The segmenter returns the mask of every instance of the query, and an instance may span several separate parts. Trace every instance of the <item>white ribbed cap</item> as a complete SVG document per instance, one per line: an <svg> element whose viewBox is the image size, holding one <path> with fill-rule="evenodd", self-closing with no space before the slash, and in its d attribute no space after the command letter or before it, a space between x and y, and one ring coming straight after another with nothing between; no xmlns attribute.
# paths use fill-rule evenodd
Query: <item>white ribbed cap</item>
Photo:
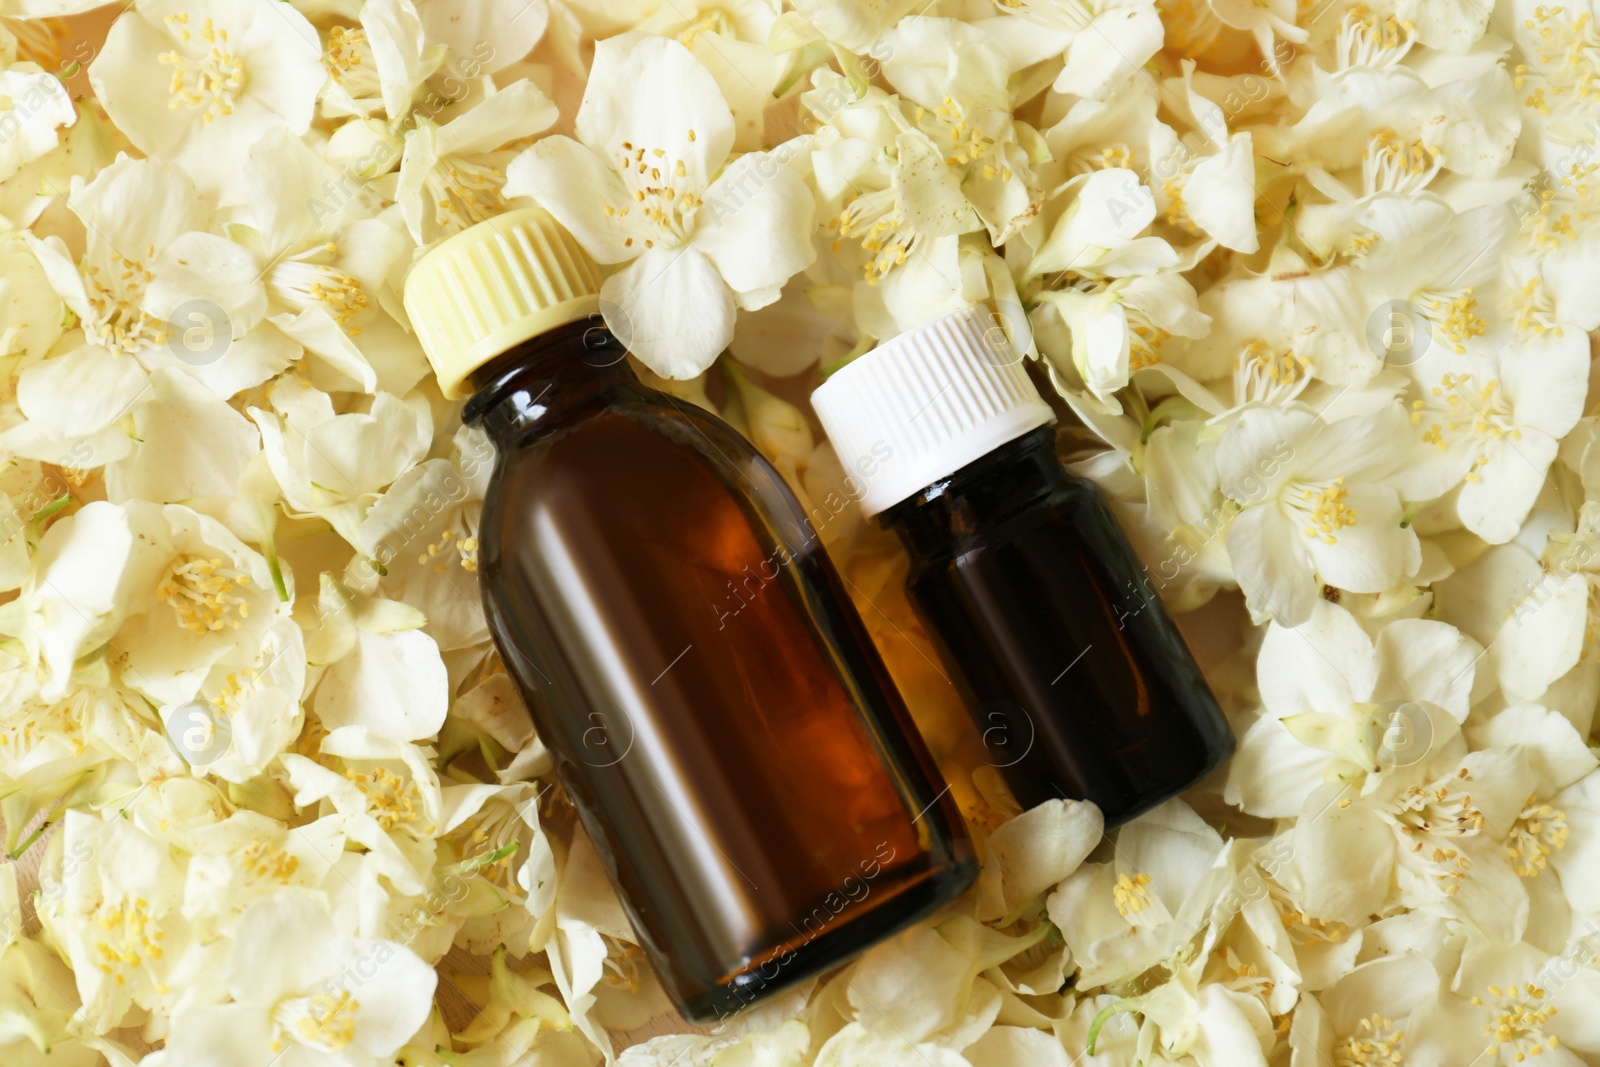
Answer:
<svg viewBox="0 0 1600 1067"><path fill-rule="evenodd" d="M812 394L812 404L848 475L865 490L859 502L869 518L949 475L1005 443L1054 420L1054 413L1038 394L993 312L976 304L922 325L882 344L839 370Z"/></svg>

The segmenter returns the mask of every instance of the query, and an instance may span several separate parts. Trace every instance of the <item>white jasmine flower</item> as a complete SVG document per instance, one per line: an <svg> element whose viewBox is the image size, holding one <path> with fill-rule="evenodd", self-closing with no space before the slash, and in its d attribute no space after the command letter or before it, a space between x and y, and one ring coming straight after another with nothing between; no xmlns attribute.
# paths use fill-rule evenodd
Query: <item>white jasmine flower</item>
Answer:
<svg viewBox="0 0 1600 1067"><path fill-rule="evenodd" d="M124 719L125 705L115 692L78 686L56 701L39 698L38 680L25 663L8 662L3 682L9 708L0 719L0 776L9 790L0 807L6 821L6 850L14 855L22 851L18 844L40 814L90 781L90 774L113 757L103 738L111 724Z"/></svg>
<svg viewBox="0 0 1600 1067"><path fill-rule="evenodd" d="M76 109L61 80L29 63L21 63L0 71L0 96L6 103L0 111L0 180L9 179L24 166L55 148L59 142L58 129L76 122Z"/></svg>
<svg viewBox="0 0 1600 1067"><path fill-rule="evenodd" d="M1490 749L1461 755L1462 742L1447 730L1437 728L1427 757L1369 780L1358 795L1341 783L1330 783L1309 795L1296 828L1294 866L1301 880L1307 912L1328 921L1354 922L1390 907L1391 895L1403 906L1441 908L1461 917L1492 942L1505 943L1520 940L1529 919L1529 902L1520 872L1530 861L1520 855L1527 842L1516 828L1538 787L1538 776L1520 749ZM1334 872L1355 869L1368 872L1359 880L1342 879Z"/></svg>
<svg viewBox="0 0 1600 1067"><path fill-rule="evenodd" d="M995 861L985 867L985 876L997 884L981 891L988 919L1012 914L1069 876L1099 843L1103 835L1103 819L1098 809L1088 802L1059 800L1046 802L1003 823L987 839Z"/></svg>
<svg viewBox="0 0 1600 1067"><path fill-rule="evenodd" d="M1322 584L1364 594L1382 592L1415 572L1422 561L1416 533L1402 524L1402 498L1392 484L1408 450L1407 420L1400 406L1391 404L1374 413L1326 423L1306 409L1251 408L1240 415L1217 444L1217 465L1221 492L1242 508L1228 528L1227 543L1238 580L1253 611L1292 626L1310 617Z"/></svg>
<svg viewBox="0 0 1600 1067"><path fill-rule="evenodd" d="M359 528L365 513L381 491L425 456L432 438L432 416L420 395L405 401L381 391L371 398L369 409L336 413L330 396L304 383L281 378L269 394L272 411L252 407L247 411L261 431L266 457L288 506L296 512L323 515L351 544L361 544Z"/></svg>
<svg viewBox="0 0 1600 1067"><path fill-rule="evenodd" d="M189 860L184 874L183 913L202 934L229 928L243 911L258 900L320 889L345 847L338 817L328 817L292 828L275 818L242 809L219 821L195 828L188 836Z"/></svg>
<svg viewBox="0 0 1600 1067"><path fill-rule="evenodd" d="M465 891L449 907L450 916L461 926L454 940L476 954L491 955L497 946L530 943L553 925L558 879L554 852L540 824L538 804L542 788L525 782L506 786L474 784L450 785L442 789L443 821L437 868L465 882Z"/></svg>
<svg viewBox="0 0 1600 1067"><path fill-rule="evenodd" d="M67 456L80 455L90 467L112 463L125 457L133 445L120 422L150 388L149 376L138 362L94 344L80 344L46 359L29 362L16 381L16 405L26 420L0 433L0 445L15 455L56 462ZM99 387L85 395L84 382L96 382Z"/></svg>
<svg viewBox="0 0 1600 1067"><path fill-rule="evenodd" d="M170 1011L191 974L185 970L190 949L188 924L181 914L183 872L168 848L124 819L105 820L71 809L64 818L60 871L52 877L60 883L39 915L71 966L82 1002L81 1021L98 1033L115 1028L133 1006Z"/></svg>
<svg viewBox="0 0 1600 1067"><path fill-rule="evenodd" d="M1592 1005L1600 995L1600 973L1569 958L1552 958L1550 954L1524 942L1505 946L1469 942L1451 991L1418 1006L1413 1018L1413 1030L1406 1044L1407 1055L1430 1062L1477 1062L1494 1067L1536 1061L1556 1067L1576 1067L1600 1048Z"/></svg>
<svg viewBox="0 0 1600 1067"><path fill-rule="evenodd" d="M421 17L428 41L443 44L456 63L473 62L472 68L489 75L515 63L535 47L552 17L551 4L543 0L534 0L529 4L499 2L495 0L418 0L416 7Z"/></svg>
<svg viewBox="0 0 1600 1067"><path fill-rule="evenodd" d="M66 307L54 290L50 279L26 237L19 233L0 239L0 325L0 351L12 356L21 355L27 361L43 357L65 333Z"/></svg>
<svg viewBox="0 0 1600 1067"><path fill-rule="evenodd" d="M1076 0L1060 4L1040 3L1033 0L996 0L996 7L1003 12L1015 11L1027 24L1028 46L1042 58L1058 55L1065 61L1053 84L1054 91L1099 101L1110 99L1128 83L1162 46L1164 31L1156 5L1145 0Z"/></svg>
<svg viewBox="0 0 1600 1067"><path fill-rule="evenodd" d="M396 123L409 116L417 90L442 64L448 46L436 33L430 46L417 6L410 0L373 0L360 6L360 29L337 26L330 28L323 60L329 76L319 103L324 114L366 116L381 108ZM438 18L439 26L454 29L460 20Z"/></svg>
<svg viewBox="0 0 1600 1067"><path fill-rule="evenodd" d="M285 128L274 128L253 144L238 183L245 193L244 218L226 227L232 238L197 230L172 239L151 266L152 277L143 297L144 309L159 319L181 318L185 309L209 304L221 321L207 324L228 334L216 359L183 359L184 352L152 352L169 365L184 367L224 397L258 384L286 368L303 346L312 358L311 375L326 388L374 390L377 375L359 345L364 327L379 313L362 282L351 273L365 258L392 255L389 229L353 226L368 206L359 191L333 198L327 192L351 181Z"/></svg>
<svg viewBox="0 0 1600 1067"><path fill-rule="evenodd" d="M1358 1067L1401 1062L1412 1049L1419 1005L1430 1005L1440 990L1440 978L1431 962L1419 956L1409 954L1371 960L1358 967L1316 996L1304 995L1295 1009L1288 1040L1298 1061L1328 1057Z"/></svg>
<svg viewBox="0 0 1600 1067"><path fill-rule="evenodd" d="M733 119L710 74L678 43L657 38L623 37L600 44L576 121L577 140L558 135L542 140L511 164L508 195L530 195L552 212L598 262L630 264L607 279L601 293L610 326L651 369L669 379L693 378L707 367L731 339L735 306L756 309L776 299L785 280L811 262L812 201L803 183L778 154L754 153L727 160L734 136Z"/></svg>
<svg viewBox="0 0 1600 1067"><path fill-rule="evenodd" d="M1164 238L1144 234L1156 217L1155 198L1134 171L1123 168L1103 168L1071 183L1077 194L1049 230L1027 267L1027 278L1066 272L1103 279L1152 274L1178 264L1178 255Z"/></svg>
<svg viewBox="0 0 1600 1067"><path fill-rule="evenodd" d="M1181 801L1171 801L1120 828L1113 860L1085 863L1048 897L1048 915L1065 939L1078 966L1078 982L1086 988L1128 980L1178 953L1203 930L1207 913L1229 882L1222 838Z"/></svg>
<svg viewBox="0 0 1600 1067"><path fill-rule="evenodd" d="M195 698L202 702L202 714L227 732L225 737L204 742L199 755L187 754L190 764L231 783L244 784L259 775L296 739L305 720L299 703L306 681L305 649L299 626L282 614L274 619L263 635L256 661L247 665L226 662L212 669ZM193 718L192 710L180 713Z"/></svg>
<svg viewBox="0 0 1600 1067"><path fill-rule="evenodd" d="M735 120L734 152L759 151L765 143L766 109L775 97L783 95L781 87L793 64L791 58L770 47L778 20L776 10L763 0L708 0L704 3L662 4L635 25L637 29L677 39L713 75Z"/></svg>
<svg viewBox="0 0 1600 1067"><path fill-rule="evenodd" d="M51 949L31 938L22 938L0 950L0 998L7 1004L6 1031L0 1038L0 1055L19 1067L95 1067L104 1061L91 1036L87 1042L72 1035L68 1026L78 1006L73 990L73 973ZM15 924L20 928L20 911Z"/></svg>
<svg viewBox="0 0 1600 1067"><path fill-rule="evenodd" d="M1250 812L1268 818L1291 818L1324 781L1338 780L1360 787L1368 775L1421 760L1438 737L1466 719L1482 649L1476 642L1442 621L1403 618L1387 624L1373 639L1344 607L1318 599L1306 621L1291 628L1274 621L1268 625L1255 666L1265 714L1246 730L1230 768L1225 797Z"/></svg>
<svg viewBox="0 0 1600 1067"><path fill-rule="evenodd" d="M1357 274L1343 265L1316 269L1299 255L1281 246L1275 248L1265 272L1240 272L1209 288L1198 300L1199 311L1210 320L1211 329L1189 343L1175 342L1165 349L1168 362L1232 399L1233 406L1259 403L1278 407L1307 395L1303 403L1321 399L1313 386L1318 381L1360 389L1382 370L1383 351L1374 351L1366 334L1370 300Z"/></svg>
<svg viewBox="0 0 1600 1067"><path fill-rule="evenodd" d="M248 146L274 125L284 125L298 135L307 131L325 75L317 32L297 10L271 0L146 0L118 18L88 73L97 96L113 120L141 152L175 162L201 187L213 192L222 188L230 162L244 157Z"/></svg>
<svg viewBox="0 0 1600 1067"><path fill-rule="evenodd" d="M1042 292L1036 298L1039 307L1051 307L1071 334L1071 361L1088 390L1101 400L1109 400L1113 393L1127 386L1133 374L1162 360L1162 348L1173 336L1196 337L1204 335L1209 321L1196 304L1193 288L1177 273L1162 273L1086 283L1081 286Z"/></svg>
<svg viewBox="0 0 1600 1067"><path fill-rule="evenodd" d="M343 936L315 898L285 893L252 904L237 922L221 979L231 1003L187 1006L174 1015L165 1053L179 1063L221 1067L247 1061L266 1052L288 1067L373 1067L386 1062L427 1020L437 977L407 946L384 940Z"/></svg>
<svg viewBox="0 0 1600 1067"><path fill-rule="evenodd" d="M121 505L95 501L50 529L40 547L37 586L25 592L47 679L40 692L48 699L62 695L79 656L107 646L127 685L164 704L179 705L192 698L208 674L221 662L253 665L264 632L280 603L266 562L216 521L180 505L160 506L140 500Z"/></svg>
<svg viewBox="0 0 1600 1067"><path fill-rule="evenodd" d="M1229 133L1226 115L1221 107L1196 91L1192 83L1196 64L1186 59L1183 65L1184 98L1193 134L1152 150L1158 154L1158 164L1165 172L1159 188L1161 205L1169 221L1235 251L1254 252L1258 246L1254 206L1257 195L1252 136L1247 132Z"/></svg>
<svg viewBox="0 0 1600 1067"><path fill-rule="evenodd" d="M477 571L478 515L492 468L493 449L482 432L463 428L456 433L457 459L427 459L400 476L368 511L359 529L360 560L352 562L350 580L358 586L375 579L375 587L391 598L416 606L426 618L424 629L445 651L481 645L488 635L478 596L464 595Z"/></svg>
<svg viewBox="0 0 1600 1067"><path fill-rule="evenodd" d="M507 190L508 165L516 154L511 145L546 129L557 120L557 108L533 82L522 79L484 98L464 113L441 125L420 116L415 127L406 137L395 198L400 204L409 232L416 243L424 246L507 209L507 198L525 194L523 190Z"/></svg>
<svg viewBox="0 0 1600 1067"><path fill-rule="evenodd" d="M158 253L183 232L207 228L212 210L186 175L159 160L121 157L98 173L91 183L74 178L68 204L87 230L82 261L75 265L65 244L56 238L28 238L55 291L78 318L89 339L114 352L129 354L166 341L166 325L143 311L144 292L152 277L151 267Z"/></svg>
<svg viewBox="0 0 1600 1067"><path fill-rule="evenodd" d="M1386 172L1376 174L1391 192L1413 192L1431 180L1434 166L1476 179L1495 178L1510 160L1521 126L1510 76L1489 50L1450 63L1420 64L1408 57L1412 36L1394 15L1378 18L1364 4L1350 7L1341 26L1341 70L1318 79L1317 94L1295 124L1262 127L1262 150L1313 159L1330 173L1368 165L1368 158Z"/></svg>
<svg viewBox="0 0 1600 1067"><path fill-rule="evenodd" d="M880 36L918 6L911 0L800 0L795 10L806 18L819 34L827 40L857 54L868 54Z"/></svg>
<svg viewBox="0 0 1600 1067"><path fill-rule="evenodd" d="M248 463L260 448L261 436L257 429L206 385L184 371L168 367L149 376L149 388L141 393L128 416L131 432L125 455L109 452L105 474L107 496L116 501L148 500L197 502L208 497L231 498L237 492Z"/></svg>
<svg viewBox="0 0 1600 1067"><path fill-rule="evenodd" d="M373 735L363 726L348 726L330 732L322 741L322 755L333 758L331 767L295 753L280 757L295 793L295 804L302 807L321 801L342 820L342 829L349 840L367 849L376 868L402 894L419 895L425 891L434 856L434 835L438 834L443 810L439 782L427 759L431 750Z"/></svg>
<svg viewBox="0 0 1600 1067"><path fill-rule="evenodd" d="M330 581L323 588L323 626L328 630L341 623L347 635L343 654L331 662L319 681L311 706L327 728L361 727L380 739L413 742L436 734L444 721L450 693L448 678L435 641L419 630L424 618L413 608L391 600L353 604L327 604L340 594Z"/></svg>
<svg viewBox="0 0 1600 1067"><path fill-rule="evenodd" d="M937 204L917 204L937 187L953 206L964 198L988 231L992 242L999 246L1037 211L1042 194L1033 178L1032 165L1044 157L1036 132L1010 115L1008 58L976 28L956 20L916 15L905 19L883 37L885 77L902 96L900 107L884 112L901 130L895 140L899 182L907 201L902 206L916 230L918 215ZM870 217L870 205L857 203L853 218L839 217L841 238L879 220ZM909 136L913 130L927 139Z"/></svg>
<svg viewBox="0 0 1600 1067"><path fill-rule="evenodd" d="M1544 475L1557 453L1557 441L1573 428L1581 414L1588 373L1588 348L1581 334L1520 341L1498 331L1467 341L1459 354L1431 344L1407 370L1413 384L1410 403L1412 421L1427 457L1419 469L1452 482L1463 480L1455 508L1463 525L1494 545L1510 540L1530 511ZM1427 493L1413 491L1414 499L1426 499Z"/></svg>

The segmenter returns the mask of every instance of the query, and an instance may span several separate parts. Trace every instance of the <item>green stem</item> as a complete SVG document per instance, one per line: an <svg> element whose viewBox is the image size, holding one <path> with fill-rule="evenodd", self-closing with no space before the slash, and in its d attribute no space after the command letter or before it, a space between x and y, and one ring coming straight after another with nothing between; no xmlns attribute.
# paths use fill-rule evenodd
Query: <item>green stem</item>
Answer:
<svg viewBox="0 0 1600 1067"><path fill-rule="evenodd" d="M1114 1015L1132 1011L1137 1011L1142 1004L1142 998L1121 998L1100 1011L1091 1023L1086 1040L1086 1054L1093 1057L1099 1032L1104 1024Z"/></svg>

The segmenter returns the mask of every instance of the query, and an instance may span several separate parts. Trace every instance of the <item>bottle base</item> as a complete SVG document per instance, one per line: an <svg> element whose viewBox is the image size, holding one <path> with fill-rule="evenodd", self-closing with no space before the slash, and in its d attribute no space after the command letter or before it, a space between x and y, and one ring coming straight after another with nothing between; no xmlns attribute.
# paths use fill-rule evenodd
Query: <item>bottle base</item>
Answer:
<svg viewBox="0 0 1600 1067"><path fill-rule="evenodd" d="M844 963L865 950L933 914L971 887L979 873L976 859L969 857L925 874L897 889L892 898L845 924L774 952L765 963L755 964L694 995L684 998L672 997L679 1012L690 1023L713 1025L744 1009Z"/></svg>
<svg viewBox="0 0 1600 1067"><path fill-rule="evenodd" d="M1203 782L1228 761L1234 753L1235 743L1231 733L1225 734L1225 739L1214 748L1209 757L1198 769L1162 791L1142 794L1136 797L1127 798L1125 802L1113 804L1109 802L1102 810L1106 830L1126 823L1180 795Z"/></svg>

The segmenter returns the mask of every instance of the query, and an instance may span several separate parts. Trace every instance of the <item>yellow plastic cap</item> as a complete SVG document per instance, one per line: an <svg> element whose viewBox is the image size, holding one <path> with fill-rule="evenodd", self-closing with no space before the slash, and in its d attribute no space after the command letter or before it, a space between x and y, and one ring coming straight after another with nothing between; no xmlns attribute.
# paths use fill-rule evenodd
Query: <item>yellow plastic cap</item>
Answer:
<svg viewBox="0 0 1600 1067"><path fill-rule="evenodd" d="M403 300L408 317L447 397L459 400L468 394L461 388L467 377L494 357L526 339L598 312L602 271L546 210L531 208L509 212L483 221L440 243L414 265L406 281Z"/></svg>

